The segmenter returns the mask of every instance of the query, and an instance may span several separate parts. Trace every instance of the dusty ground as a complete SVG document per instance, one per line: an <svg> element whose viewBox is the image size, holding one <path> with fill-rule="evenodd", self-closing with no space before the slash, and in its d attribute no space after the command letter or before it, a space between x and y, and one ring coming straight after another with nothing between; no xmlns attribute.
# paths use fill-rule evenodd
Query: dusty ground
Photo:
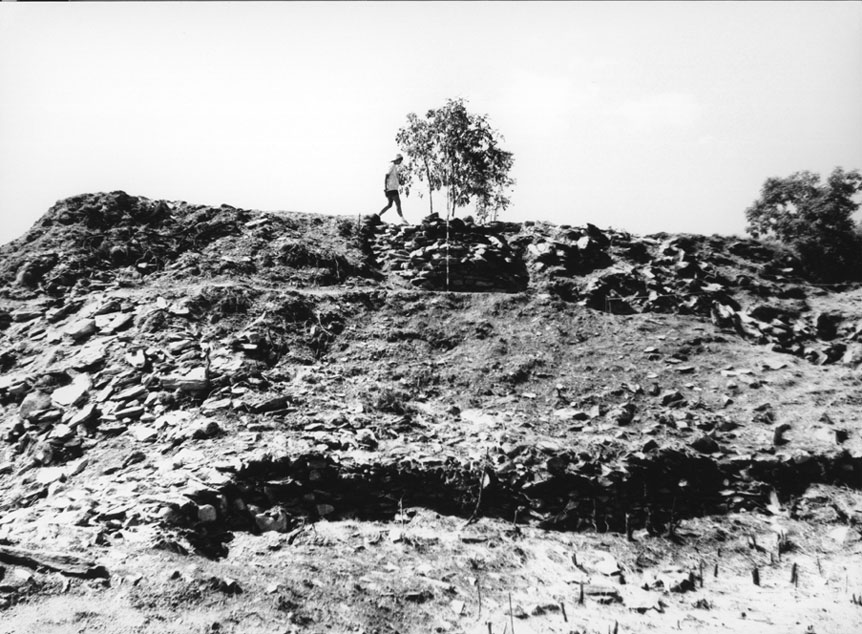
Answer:
<svg viewBox="0 0 862 634"><path fill-rule="evenodd" d="M107 574L76 575L0 560L0 632L645 632L862 632L862 435L859 423L862 375L852 354L834 356L836 341L852 352L862 323L862 289L819 289L798 278L757 277L770 263L728 255L720 238L707 239L697 255L742 307L774 306L793 311L798 339L784 347L710 317L709 306L612 314L556 291L559 279L585 285L607 273L605 268L561 278L529 263L530 285L519 292L452 293L417 290L381 266L355 220L261 215L240 210L172 207L104 196L58 208L24 240L3 248L3 342L0 546L66 554L103 567ZM184 213L197 214L198 236L178 236ZM809 330L821 314L836 316L837 333ZM81 336L76 328L90 318L99 325ZM542 229L522 227L512 245ZM98 257L79 245L100 244Z"/></svg>
<svg viewBox="0 0 862 634"><path fill-rule="evenodd" d="M276 533L238 536L227 559L216 562L160 553L127 544L115 548L107 560L113 573L110 589L97 582L72 582L65 593L39 598L5 612L1 632L146 632L429 631L504 632L509 624L509 599L511 595L515 632L605 632L616 625L623 632L699 631L851 632L859 623L859 609L848 597L860 585L859 543L848 544L796 522L783 522L797 547L772 564L768 554L748 547L748 531L768 539L774 525L767 519L743 515L686 522L680 529L680 545L667 540L643 537L629 543L619 535L546 532L483 519L469 528L454 518L418 511L403 523L321 522L292 538ZM231 594L213 588L212 578L236 580L243 593ZM668 590L702 569L704 576L679 593ZM752 566L759 566L760 586L752 583ZM797 565L799 585L791 583L792 566ZM584 604L579 603L581 582L585 584ZM644 585L654 588L661 579L666 588L643 590ZM622 574L606 574L618 565Z"/></svg>

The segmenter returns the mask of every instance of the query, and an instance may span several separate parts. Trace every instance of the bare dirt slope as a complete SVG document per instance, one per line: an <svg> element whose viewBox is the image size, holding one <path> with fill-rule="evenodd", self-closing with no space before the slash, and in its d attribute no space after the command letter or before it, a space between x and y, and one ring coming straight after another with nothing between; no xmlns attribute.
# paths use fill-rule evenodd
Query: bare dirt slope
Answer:
<svg viewBox="0 0 862 634"><path fill-rule="evenodd" d="M713 236L635 236L594 227L426 220L416 226L390 226L373 217L340 218L154 201L117 192L76 197L56 204L23 238L0 248L0 404L0 632L668 632L862 632L862 389L862 288L818 287L796 276L792 258L758 242Z"/></svg>

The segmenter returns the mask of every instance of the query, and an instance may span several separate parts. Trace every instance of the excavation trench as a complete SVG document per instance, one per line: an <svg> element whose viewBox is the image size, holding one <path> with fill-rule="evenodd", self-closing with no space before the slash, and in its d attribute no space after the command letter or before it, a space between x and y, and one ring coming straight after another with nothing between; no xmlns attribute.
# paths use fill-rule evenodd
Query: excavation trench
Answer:
<svg viewBox="0 0 862 634"><path fill-rule="evenodd" d="M819 456L733 458L716 460L711 457L668 450L633 456L615 468L595 462L571 464L571 454L560 454L545 463L552 471L508 472L456 463L424 464L413 461L346 466L338 463L329 455L310 454L250 463L237 473L232 482L216 490L198 492L174 517L174 521L202 541L227 541L231 531L248 531L256 534L272 530L286 532L309 521L352 519L370 521L393 521L401 508L422 507L447 515L466 518L491 517L563 531L587 530L621 532L644 528L659 534L681 519L764 508L773 490L787 507L812 484L823 483L862 489L862 459L846 452Z"/></svg>

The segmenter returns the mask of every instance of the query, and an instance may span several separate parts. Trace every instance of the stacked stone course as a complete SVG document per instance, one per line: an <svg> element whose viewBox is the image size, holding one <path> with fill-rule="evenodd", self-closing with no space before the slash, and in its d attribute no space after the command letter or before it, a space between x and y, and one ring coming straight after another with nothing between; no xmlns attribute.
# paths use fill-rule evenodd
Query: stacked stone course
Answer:
<svg viewBox="0 0 862 634"><path fill-rule="evenodd" d="M418 225L373 225L372 250L377 262L386 273L393 274L413 287L425 290L478 291L495 291L514 292L526 289L528 280L525 268L519 254L511 247L502 230L512 226L501 223L479 226L468 220L451 219L448 228L445 220L435 214L427 217Z"/></svg>

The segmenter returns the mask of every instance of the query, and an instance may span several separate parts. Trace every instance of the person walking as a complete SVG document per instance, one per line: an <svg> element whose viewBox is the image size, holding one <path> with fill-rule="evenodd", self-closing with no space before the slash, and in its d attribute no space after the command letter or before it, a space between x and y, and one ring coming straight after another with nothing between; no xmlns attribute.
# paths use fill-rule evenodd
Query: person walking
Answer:
<svg viewBox="0 0 862 634"><path fill-rule="evenodd" d="M401 205L399 192L400 186L400 166L403 161L403 156L399 153L391 162L392 164L385 176L384 183L384 192L388 201L386 206L379 212L380 216L391 208L394 202L398 215L403 222L407 222L403 215Z"/></svg>

